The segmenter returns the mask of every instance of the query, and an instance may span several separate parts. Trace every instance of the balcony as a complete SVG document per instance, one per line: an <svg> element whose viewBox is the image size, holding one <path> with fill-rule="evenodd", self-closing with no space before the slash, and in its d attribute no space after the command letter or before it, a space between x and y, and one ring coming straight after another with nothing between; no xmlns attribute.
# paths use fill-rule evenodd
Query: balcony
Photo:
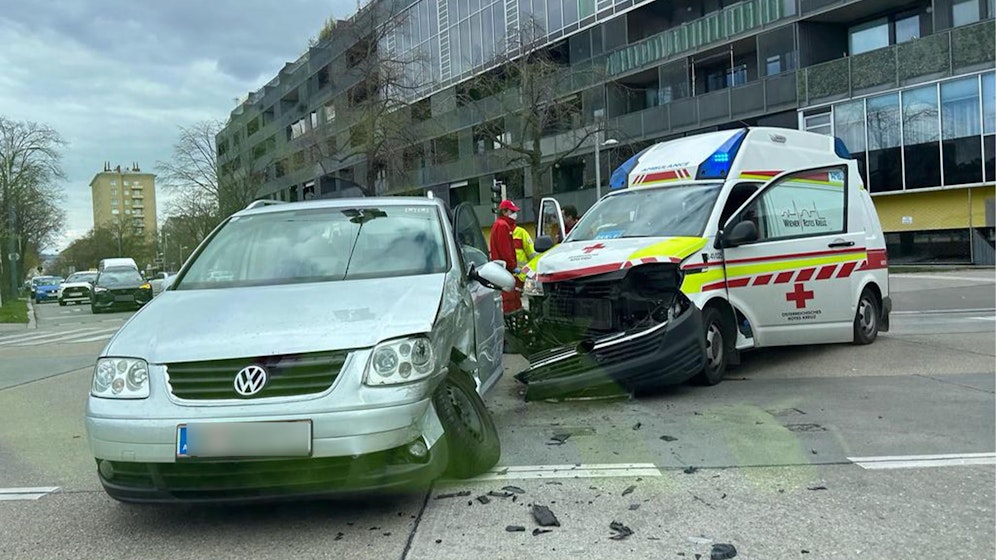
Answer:
<svg viewBox="0 0 996 560"><path fill-rule="evenodd" d="M989 20L972 25L951 29L908 42L808 67L798 72L797 89L800 107L825 103L970 72L991 69L996 61L996 20Z"/></svg>

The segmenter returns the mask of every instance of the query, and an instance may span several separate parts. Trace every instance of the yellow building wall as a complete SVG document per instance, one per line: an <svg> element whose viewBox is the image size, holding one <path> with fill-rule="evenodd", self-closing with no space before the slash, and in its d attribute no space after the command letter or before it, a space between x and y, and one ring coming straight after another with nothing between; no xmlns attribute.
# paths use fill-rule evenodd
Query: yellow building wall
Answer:
<svg viewBox="0 0 996 560"><path fill-rule="evenodd" d="M985 226L985 199L996 197L996 185L971 188L951 189L923 192L908 192L900 194L873 197L873 201L885 232L915 231L949 229L960 229Z"/></svg>

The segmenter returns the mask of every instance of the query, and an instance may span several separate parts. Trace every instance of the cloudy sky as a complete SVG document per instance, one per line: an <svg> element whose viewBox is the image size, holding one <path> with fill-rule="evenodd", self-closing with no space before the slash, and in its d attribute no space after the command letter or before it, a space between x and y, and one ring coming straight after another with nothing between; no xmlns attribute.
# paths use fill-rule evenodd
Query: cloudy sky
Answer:
<svg viewBox="0 0 996 560"><path fill-rule="evenodd" d="M12 119L49 123L68 141L63 163L66 174L63 205L68 217L65 235L53 249L60 249L93 226L89 182L105 161L125 167L136 161L144 171L154 171L155 162L168 159L179 127L206 119L226 119L238 98L268 82L286 62L295 60L306 50L309 37L316 36L327 16L345 18L355 12L358 0L11 0L0 11L0 114ZM162 220L164 205L160 200L159 213Z"/></svg>

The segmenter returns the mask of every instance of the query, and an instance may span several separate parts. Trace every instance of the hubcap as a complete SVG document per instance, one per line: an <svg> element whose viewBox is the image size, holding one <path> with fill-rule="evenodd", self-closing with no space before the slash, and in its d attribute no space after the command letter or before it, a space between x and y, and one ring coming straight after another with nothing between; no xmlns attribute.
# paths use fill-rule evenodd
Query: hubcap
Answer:
<svg viewBox="0 0 996 560"><path fill-rule="evenodd" d="M460 389L448 383L446 390L450 401L464 425L471 433L475 440L480 441L483 439L483 429L481 421L467 395Z"/></svg>
<svg viewBox="0 0 996 560"><path fill-rule="evenodd" d="M876 324L876 319L873 306L867 299L862 298L859 305L859 326L864 334L869 335L874 332Z"/></svg>
<svg viewBox="0 0 996 560"><path fill-rule="evenodd" d="M708 364L711 369L717 369L722 362L723 354L723 336L719 324L713 323L709 325L706 334L706 352Z"/></svg>

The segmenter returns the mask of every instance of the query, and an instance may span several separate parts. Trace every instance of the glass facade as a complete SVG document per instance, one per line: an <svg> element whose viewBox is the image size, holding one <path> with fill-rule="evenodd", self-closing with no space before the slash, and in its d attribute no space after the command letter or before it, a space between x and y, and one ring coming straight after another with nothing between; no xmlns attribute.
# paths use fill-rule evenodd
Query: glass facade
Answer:
<svg viewBox="0 0 996 560"><path fill-rule="evenodd" d="M919 189L943 186L972 185L996 180L996 73L989 72L834 104L829 115L825 108L804 114L802 122L806 130L840 137L857 160L866 185L872 193Z"/></svg>

